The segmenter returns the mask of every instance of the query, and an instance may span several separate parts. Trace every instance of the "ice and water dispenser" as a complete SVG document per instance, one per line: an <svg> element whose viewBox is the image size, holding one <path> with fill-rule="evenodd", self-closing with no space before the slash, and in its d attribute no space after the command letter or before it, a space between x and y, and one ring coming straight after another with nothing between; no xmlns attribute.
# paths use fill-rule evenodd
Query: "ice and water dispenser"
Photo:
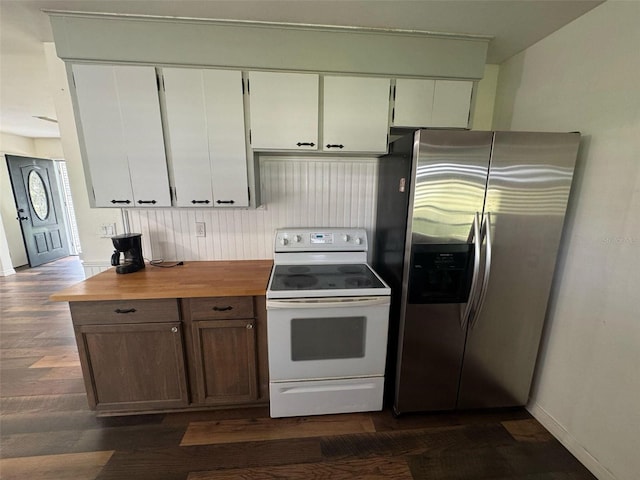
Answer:
<svg viewBox="0 0 640 480"><path fill-rule="evenodd" d="M474 248L473 244L414 244L412 248L408 295L408 302L414 304L437 303L465 303L468 299L472 276Z"/></svg>

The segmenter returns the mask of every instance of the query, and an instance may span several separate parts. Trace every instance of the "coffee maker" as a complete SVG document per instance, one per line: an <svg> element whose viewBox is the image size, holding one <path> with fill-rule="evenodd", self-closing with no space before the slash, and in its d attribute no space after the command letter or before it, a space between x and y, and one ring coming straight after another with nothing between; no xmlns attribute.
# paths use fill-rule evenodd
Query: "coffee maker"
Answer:
<svg viewBox="0 0 640 480"><path fill-rule="evenodd" d="M127 234L122 234L111 237L115 250L111 257L111 265L116 267L116 273L121 274L131 273L139 270L145 267L141 244L141 238L142 234L136 233L131 233ZM120 264L120 254L124 253L124 262Z"/></svg>

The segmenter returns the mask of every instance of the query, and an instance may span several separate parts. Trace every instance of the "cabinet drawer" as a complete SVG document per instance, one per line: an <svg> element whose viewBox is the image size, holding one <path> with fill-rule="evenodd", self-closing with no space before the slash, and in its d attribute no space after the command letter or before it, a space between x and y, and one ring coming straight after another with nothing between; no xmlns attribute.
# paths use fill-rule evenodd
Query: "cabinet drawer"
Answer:
<svg viewBox="0 0 640 480"><path fill-rule="evenodd" d="M70 309L74 325L143 323L173 321L180 321L178 303L177 299L159 299L157 300L123 300L79 302L70 302Z"/></svg>
<svg viewBox="0 0 640 480"><path fill-rule="evenodd" d="M191 320L225 319L242 318L251 318L254 316L253 309L253 297L248 296L244 297L219 297L197 298L189 299L189 308Z"/></svg>

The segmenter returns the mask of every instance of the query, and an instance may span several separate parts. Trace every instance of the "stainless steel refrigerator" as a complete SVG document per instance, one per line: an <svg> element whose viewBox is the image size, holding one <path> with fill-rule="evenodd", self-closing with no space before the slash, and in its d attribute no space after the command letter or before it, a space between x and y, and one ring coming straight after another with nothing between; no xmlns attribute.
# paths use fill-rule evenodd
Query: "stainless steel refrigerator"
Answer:
<svg viewBox="0 0 640 480"><path fill-rule="evenodd" d="M376 231L373 266L392 288L391 325L387 372L395 372L395 381L387 387L388 397L393 397L395 413L523 405L527 402L548 302L580 138L580 133L550 133L419 130L392 143L389 154L380 158Z"/></svg>

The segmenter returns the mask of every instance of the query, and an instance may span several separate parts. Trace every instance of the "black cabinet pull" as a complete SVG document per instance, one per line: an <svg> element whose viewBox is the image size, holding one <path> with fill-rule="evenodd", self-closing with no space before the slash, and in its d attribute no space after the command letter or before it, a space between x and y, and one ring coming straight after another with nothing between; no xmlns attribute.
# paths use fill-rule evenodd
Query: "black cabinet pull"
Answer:
<svg viewBox="0 0 640 480"><path fill-rule="evenodd" d="M314 147L315 145L315 143L311 142L299 142L296 144L298 147L303 146L307 146Z"/></svg>
<svg viewBox="0 0 640 480"><path fill-rule="evenodd" d="M22 216L18 216L20 217L16 217L16 219L21 220L19 221L28 220L28 217Z"/></svg>
<svg viewBox="0 0 640 480"><path fill-rule="evenodd" d="M208 200L192 200L191 203L194 204L208 204L211 202Z"/></svg>
<svg viewBox="0 0 640 480"><path fill-rule="evenodd" d="M146 200L138 200L137 204L154 204L158 203L154 200L150 200L144 201Z"/></svg>
<svg viewBox="0 0 640 480"><path fill-rule="evenodd" d="M136 312L136 308L122 309L119 308L113 311L118 314L123 314L134 313Z"/></svg>
<svg viewBox="0 0 640 480"><path fill-rule="evenodd" d="M118 204L122 203L125 204L129 204L132 202L129 200L118 200L112 199L111 202L113 204Z"/></svg>
<svg viewBox="0 0 640 480"><path fill-rule="evenodd" d="M326 148L340 148L340 149L344 148L344 145L340 144L328 144L327 143Z"/></svg>
<svg viewBox="0 0 640 480"><path fill-rule="evenodd" d="M219 204L233 204L235 203L234 200L217 200L216 203Z"/></svg>
<svg viewBox="0 0 640 480"><path fill-rule="evenodd" d="M212 310L220 312L233 310L232 309L234 308L232 306L228 306L222 307L215 306L211 308L213 309Z"/></svg>

